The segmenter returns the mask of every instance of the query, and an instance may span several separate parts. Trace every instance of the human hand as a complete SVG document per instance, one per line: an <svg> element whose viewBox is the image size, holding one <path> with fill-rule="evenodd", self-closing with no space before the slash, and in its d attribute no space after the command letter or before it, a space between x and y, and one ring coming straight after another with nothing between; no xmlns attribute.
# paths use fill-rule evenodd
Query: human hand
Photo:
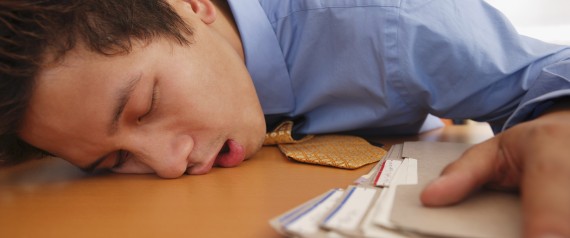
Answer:
<svg viewBox="0 0 570 238"><path fill-rule="evenodd" d="M481 187L487 187L505 190L519 190L521 194L525 237L570 237L570 110L558 108L534 120L517 125L480 144L474 146L464 153L461 158L447 166L440 177L425 188L421 195L421 202L427 206L442 206L454 204L463 200L471 193Z"/></svg>

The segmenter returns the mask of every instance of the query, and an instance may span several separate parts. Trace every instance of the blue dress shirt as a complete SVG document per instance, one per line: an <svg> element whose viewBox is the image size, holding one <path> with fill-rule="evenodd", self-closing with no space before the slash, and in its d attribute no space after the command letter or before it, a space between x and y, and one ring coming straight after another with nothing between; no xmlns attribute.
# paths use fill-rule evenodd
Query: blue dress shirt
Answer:
<svg viewBox="0 0 570 238"><path fill-rule="evenodd" d="M490 122L496 132L530 119L536 109L554 99L570 95L570 49L565 46L549 44L519 35L501 13L483 1L467 0L456 1L388 0L229 0L243 43L247 66L253 80L265 114L281 114L293 118L303 117L305 122L296 128L297 132L314 134L340 132L381 135L417 133L430 114L445 118L468 119Z"/></svg>

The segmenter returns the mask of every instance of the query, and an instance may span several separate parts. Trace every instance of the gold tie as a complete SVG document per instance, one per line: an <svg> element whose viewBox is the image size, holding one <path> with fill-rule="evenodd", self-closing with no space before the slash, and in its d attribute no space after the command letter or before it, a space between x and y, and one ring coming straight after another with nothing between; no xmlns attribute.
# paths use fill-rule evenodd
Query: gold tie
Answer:
<svg viewBox="0 0 570 238"><path fill-rule="evenodd" d="M272 132L266 134L264 145L277 145L282 152L288 157L294 160L301 162L335 167L349 169L355 169L371 163L379 161L386 152L385 150L372 145L362 138L354 136L342 135L321 135L317 136L309 135L299 140L292 139L291 133L293 126L293 122L287 121L281 124Z"/></svg>

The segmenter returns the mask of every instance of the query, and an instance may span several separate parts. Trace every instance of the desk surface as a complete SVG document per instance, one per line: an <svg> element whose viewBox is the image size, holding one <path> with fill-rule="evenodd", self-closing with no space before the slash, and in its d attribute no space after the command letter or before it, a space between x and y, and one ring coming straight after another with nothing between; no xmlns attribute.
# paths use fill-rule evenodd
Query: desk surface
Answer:
<svg viewBox="0 0 570 238"><path fill-rule="evenodd" d="M132 175L110 174L87 175L60 159L47 159L34 161L6 169L0 170L0 236L5 237L212 237L281 237L268 225L268 220L332 188L344 188L371 169L372 164L356 170L346 170L303 164L289 161L274 147L265 147L252 158L234 169L214 168L208 175L190 176L167 180L151 175ZM487 125L476 124L465 126L451 126L412 137L384 138L377 139L388 147L393 144L411 140L446 141L477 143L491 136L491 132Z"/></svg>

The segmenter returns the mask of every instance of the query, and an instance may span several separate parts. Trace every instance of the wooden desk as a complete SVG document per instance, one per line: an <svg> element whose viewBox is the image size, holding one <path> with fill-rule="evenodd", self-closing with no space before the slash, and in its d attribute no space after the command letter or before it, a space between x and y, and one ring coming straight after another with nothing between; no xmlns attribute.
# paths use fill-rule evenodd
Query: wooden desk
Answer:
<svg viewBox="0 0 570 238"><path fill-rule="evenodd" d="M339 187L344 188L371 169L372 165L355 170L345 170L290 162L274 147L266 147L239 167L229 169L215 168L208 175L182 177L177 179L165 180L152 175L126 175L116 174L86 175L78 169L59 159L48 159L35 161L0 171L0 236L13 238L22 237L218 237L280 237L268 224L268 220L332 188ZM477 143L491 136L490 130L485 124L484 125L453 126L412 137L378 139L387 146L407 140L451 141Z"/></svg>

